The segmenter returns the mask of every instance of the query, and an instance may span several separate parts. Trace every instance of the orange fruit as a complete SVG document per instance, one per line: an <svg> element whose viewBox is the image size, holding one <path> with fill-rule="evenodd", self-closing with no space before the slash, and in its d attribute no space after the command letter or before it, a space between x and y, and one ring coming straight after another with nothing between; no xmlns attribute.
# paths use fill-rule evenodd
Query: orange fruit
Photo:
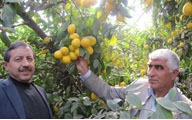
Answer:
<svg viewBox="0 0 192 120"><path fill-rule="evenodd" d="M71 61L71 57L68 55L64 56L63 55L62 62L65 64L69 64Z"/></svg>
<svg viewBox="0 0 192 120"><path fill-rule="evenodd" d="M80 55L79 50L79 48L75 49L75 53L77 57L78 56Z"/></svg>
<svg viewBox="0 0 192 120"><path fill-rule="evenodd" d="M92 91L91 95L91 99L94 101L98 99L98 96L94 93Z"/></svg>
<svg viewBox="0 0 192 120"><path fill-rule="evenodd" d="M146 49L149 49L150 46L148 45L144 45L145 50Z"/></svg>
<svg viewBox="0 0 192 120"><path fill-rule="evenodd" d="M192 14L192 2L189 2L185 3L182 9L182 13L187 16L191 16Z"/></svg>
<svg viewBox="0 0 192 120"><path fill-rule="evenodd" d="M167 41L168 44L172 44L173 42L172 38L169 38Z"/></svg>
<svg viewBox="0 0 192 120"><path fill-rule="evenodd" d="M183 48L185 46L184 42L180 42L179 46Z"/></svg>
<svg viewBox="0 0 192 120"><path fill-rule="evenodd" d="M73 34L75 32L76 28L74 24L70 24L67 29L67 30L69 34Z"/></svg>
<svg viewBox="0 0 192 120"><path fill-rule="evenodd" d="M189 29L191 29L192 27L192 22L190 22L185 26Z"/></svg>
<svg viewBox="0 0 192 120"><path fill-rule="evenodd" d="M75 38L79 39L80 38L79 34L75 33L71 33L73 34L70 34L69 38L72 39L77 39Z"/></svg>
<svg viewBox="0 0 192 120"><path fill-rule="evenodd" d="M102 100L100 100L102 106L105 107L107 106L105 102Z"/></svg>
<svg viewBox="0 0 192 120"><path fill-rule="evenodd" d="M119 86L122 87L126 86L126 83L124 81L120 83Z"/></svg>
<svg viewBox="0 0 192 120"><path fill-rule="evenodd" d="M49 51L47 49L43 49L41 52L43 54L45 54Z"/></svg>
<svg viewBox="0 0 192 120"><path fill-rule="evenodd" d="M75 48L71 45L69 45L69 50L71 51L75 51Z"/></svg>
<svg viewBox="0 0 192 120"><path fill-rule="evenodd" d="M58 50L54 52L54 57L57 59L62 59L63 55L61 51L59 50Z"/></svg>
<svg viewBox="0 0 192 120"><path fill-rule="evenodd" d="M115 8L115 4L113 3L106 2L105 5L105 9L108 11L113 11Z"/></svg>
<svg viewBox="0 0 192 120"><path fill-rule="evenodd" d="M91 47L87 47L86 50L88 51L89 55L92 55L94 51L92 47L90 46Z"/></svg>
<svg viewBox="0 0 192 120"><path fill-rule="evenodd" d="M71 45L75 48L79 48L81 44L81 43L80 39L73 39L71 43Z"/></svg>
<svg viewBox="0 0 192 120"><path fill-rule="evenodd" d="M89 36L91 37L87 37L91 40L91 46L95 45L96 43L96 38L92 36Z"/></svg>
<svg viewBox="0 0 192 120"><path fill-rule="evenodd" d="M63 55L67 55L69 52L69 51L68 47L63 47L59 49L61 50L59 51L61 51Z"/></svg>
<svg viewBox="0 0 192 120"><path fill-rule="evenodd" d="M77 56L74 52L70 52L69 55L72 61L73 60L77 60L78 57Z"/></svg>
<svg viewBox="0 0 192 120"><path fill-rule="evenodd" d="M49 37L45 37L43 40L44 43L46 44L50 43L50 38Z"/></svg>
<svg viewBox="0 0 192 120"><path fill-rule="evenodd" d="M81 41L81 43L80 43L82 47L87 48L91 46L91 40L87 38L83 38Z"/></svg>
<svg viewBox="0 0 192 120"><path fill-rule="evenodd" d="M54 105L53 110L55 113L59 112L59 109L56 105L55 107Z"/></svg>
<svg viewBox="0 0 192 120"><path fill-rule="evenodd" d="M172 25L171 21L170 23L169 21L166 25L166 27L170 29Z"/></svg>

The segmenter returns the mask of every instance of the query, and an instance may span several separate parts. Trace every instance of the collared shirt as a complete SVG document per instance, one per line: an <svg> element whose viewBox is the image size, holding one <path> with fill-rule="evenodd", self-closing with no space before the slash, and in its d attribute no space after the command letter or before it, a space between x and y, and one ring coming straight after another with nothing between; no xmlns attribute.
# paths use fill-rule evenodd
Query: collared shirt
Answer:
<svg viewBox="0 0 192 120"><path fill-rule="evenodd" d="M152 96L150 97L152 97L151 108L150 109L154 111L156 111L155 102L155 97L154 92L152 88L148 88L148 97ZM167 99L168 97L168 93L163 97Z"/></svg>

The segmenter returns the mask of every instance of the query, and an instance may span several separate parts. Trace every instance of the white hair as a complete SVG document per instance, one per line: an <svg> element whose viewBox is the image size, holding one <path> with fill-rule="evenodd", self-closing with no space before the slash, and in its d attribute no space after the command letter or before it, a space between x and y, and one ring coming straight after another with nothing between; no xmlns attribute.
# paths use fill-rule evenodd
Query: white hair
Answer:
<svg viewBox="0 0 192 120"><path fill-rule="evenodd" d="M167 64L168 68L172 71L178 69L179 69L179 62L180 60L177 54L171 50L167 49L158 49L154 51L150 54L149 55L149 60L154 59L167 60Z"/></svg>

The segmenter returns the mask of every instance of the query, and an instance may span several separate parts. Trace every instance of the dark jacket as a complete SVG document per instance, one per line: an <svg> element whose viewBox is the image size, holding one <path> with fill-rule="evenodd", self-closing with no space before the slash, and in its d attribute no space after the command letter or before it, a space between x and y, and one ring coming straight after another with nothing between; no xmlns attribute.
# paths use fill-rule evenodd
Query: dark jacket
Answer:
<svg viewBox="0 0 192 120"><path fill-rule="evenodd" d="M5 118L12 119L10 118L21 119L26 119L25 113L22 101L16 87L12 81L10 77L8 79L4 80L0 80L0 119ZM47 101L46 99L46 95L44 90L40 87L36 85L34 85L37 90L40 94L46 105L50 115L50 118L52 118L52 113L49 106Z"/></svg>

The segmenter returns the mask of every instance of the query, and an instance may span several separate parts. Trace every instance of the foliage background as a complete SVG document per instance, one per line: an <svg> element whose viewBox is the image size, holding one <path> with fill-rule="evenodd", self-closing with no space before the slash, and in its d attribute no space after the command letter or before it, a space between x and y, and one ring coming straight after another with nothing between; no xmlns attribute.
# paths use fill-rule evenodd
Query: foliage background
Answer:
<svg viewBox="0 0 192 120"><path fill-rule="evenodd" d="M98 7L88 4L89 2L79 5L76 0L22 0L1 0L0 5L1 23L0 27L1 31L0 38L0 61L3 61L3 52L10 43L18 40L22 40L26 41L32 45L36 53L36 71L34 77L34 81L45 89L54 114L54 118L102 118L103 113L110 110L106 106L100 99L94 100L90 98L91 92L82 86L79 80L79 74L73 62L70 64L64 65L53 57L54 52L63 46L68 46L70 43L69 35L67 32L67 26L71 23L76 25L76 31L81 37L86 36L93 36L97 38L97 43L94 49L94 54L91 56L87 56L90 61L90 68L98 75L111 85L119 85L123 80L127 84L140 77L145 77L147 69L147 57L150 52L158 48L170 48L179 54L181 61L181 73L178 85L191 100L192 96L192 56L191 58L192 50L192 36L192 29L185 26L192 21L192 17L183 15L182 12L183 5L189 0L140 0L143 11L152 13L153 21L153 26L141 31L133 25L129 27L126 26L132 16L129 12L136 10L138 6L131 6L130 2L126 0L115 0L115 9L111 5L106 9L106 0L101 1ZM1 65L0 70L0 78L5 79L8 75ZM46 43L43 41L45 37L49 37L52 42ZM118 18L118 12L121 12L123 19ZM181 46L181 42L185 45Z"/></svg>

